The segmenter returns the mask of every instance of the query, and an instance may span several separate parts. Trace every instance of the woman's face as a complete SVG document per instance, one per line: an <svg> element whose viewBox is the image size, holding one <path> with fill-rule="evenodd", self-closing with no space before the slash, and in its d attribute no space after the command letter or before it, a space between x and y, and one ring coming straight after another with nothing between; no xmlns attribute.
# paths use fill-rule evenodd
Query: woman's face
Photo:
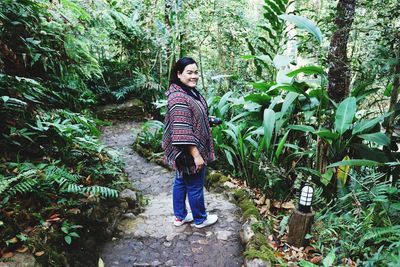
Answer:
<svg viewBox="0 0 400 267"><path fill-rule="evenodd" d="M178 75L179 80L185 85L191 87L195 87L199 78L199 76L198 69L196 64L190 64L185 67L182 73L178 72L177 77Z"/></svg>

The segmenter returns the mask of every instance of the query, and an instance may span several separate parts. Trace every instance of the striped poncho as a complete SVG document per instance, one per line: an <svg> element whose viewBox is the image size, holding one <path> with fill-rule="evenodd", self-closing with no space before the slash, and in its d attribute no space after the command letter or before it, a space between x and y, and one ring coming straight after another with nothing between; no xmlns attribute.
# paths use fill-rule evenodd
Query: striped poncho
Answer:
<svg viewBox="0 0 400 267"><path fill-rule="evenodd" d="M187 144L196 146L205 162L207 164L215 159L214 150L212 139L211 131L208 119L208 109L206 100L200 95L198 99L190 95L187 91L176 84L172 84L166 94L168 98L167 110L164 123L164 129L162 146L165 151L164 161L182 174L192 174L196 173L196 168L194 161L187 148Z"/></svg>

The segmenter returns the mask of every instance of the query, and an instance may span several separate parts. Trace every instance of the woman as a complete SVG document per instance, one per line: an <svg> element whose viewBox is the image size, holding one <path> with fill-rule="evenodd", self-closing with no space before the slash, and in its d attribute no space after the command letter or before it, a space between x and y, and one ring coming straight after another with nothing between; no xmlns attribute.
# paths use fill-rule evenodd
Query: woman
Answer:
<svg viewBox="0 0 400 267"><path fill-rule="evenodd" d="M210 127L208 119L208 109L206 101L202 95L195 88L199 78L197 63L191 58L185 57L178 60L173 69L170 82L170 88L166 94L168 98L168 102L164 125L163 146L165 153L164 159L166 163L172 166L176 171L173 187L173 206L175 218L174 225L180 226L186 223L194 221L194 227L201 228L214 224L218 219L217 215L211 215L206 213L203 190L206 170L205 166L215 159L212 139ZM190 207L192 212L188 213L185 203L186 195L187 194Z"/></svg>

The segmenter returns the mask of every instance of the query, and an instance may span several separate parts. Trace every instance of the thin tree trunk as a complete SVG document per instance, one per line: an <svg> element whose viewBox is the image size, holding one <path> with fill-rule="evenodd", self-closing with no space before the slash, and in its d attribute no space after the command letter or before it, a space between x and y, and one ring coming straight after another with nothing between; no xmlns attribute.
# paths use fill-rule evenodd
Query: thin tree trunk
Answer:
<svg viewBox="0 0 400 267"><path fill-rule="evenodd" d="M349 94L350 78L350 69L348 65L347 50L347 44L351 27L353 22L355 10L356 0L339 0L337 7L336 19L335 20L336 30L332 36L328 59L330 66L328 73L328 78L329 82L328 89L329 96L337 103L344 99Z"/></svg>
<svg viewBox="0 0 400 267"><path fill-rule="evenodd" d="M165 0L164 17L164 21L167 33L168 33L169 37L169 39L166 48L167 67L167 71L168 79L170 76L172 63L171 65L172 59L172 51L173 41L174 37L171 35L173 35L171 22L170 18L171 18L173 4L173 0Z"/></svg>

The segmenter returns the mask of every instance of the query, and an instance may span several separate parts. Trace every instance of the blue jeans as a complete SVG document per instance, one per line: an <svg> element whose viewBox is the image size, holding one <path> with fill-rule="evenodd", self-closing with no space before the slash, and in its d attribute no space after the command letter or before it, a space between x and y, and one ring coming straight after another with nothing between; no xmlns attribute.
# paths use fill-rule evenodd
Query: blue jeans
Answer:
<svg viewBox="0 0 400 267"><path fill-rule="evenodd" d="M183 174L182 178L176 173L173 186L173 206L175 217L181 220L185 219L187 212L185 201L187 194L189 203L193 216L195 224L200 224L207 219L206 208L205 210L204 194L203 190L206 168L204 167L201 171L195 174L189 175Z"/></svg>

